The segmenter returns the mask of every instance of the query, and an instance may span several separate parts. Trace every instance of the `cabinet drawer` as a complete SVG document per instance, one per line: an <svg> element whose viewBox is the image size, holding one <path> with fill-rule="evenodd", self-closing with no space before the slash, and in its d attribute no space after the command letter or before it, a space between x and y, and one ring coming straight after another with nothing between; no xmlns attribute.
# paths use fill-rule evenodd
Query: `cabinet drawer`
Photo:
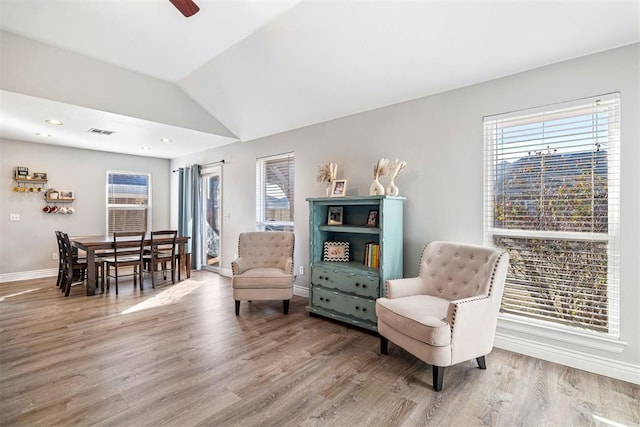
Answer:
<svg viewBox="0 0 640 427"><path fill-rule="evenodd" d="M311 279L311 283L317 285L333 289L366 297L377 298L379 295L379 276L376 274L337 266L333 267L322 265L318 265L313 267Z"/></svg>
<svg viewBox="0 0 640 427"><path fill-rule="evenodd" d="M375 323L377 320L375 313L375 300L360 297L353 295L349 295L336 291L316 286L312 286L312 305L330 310L360 319Z"/></svg>

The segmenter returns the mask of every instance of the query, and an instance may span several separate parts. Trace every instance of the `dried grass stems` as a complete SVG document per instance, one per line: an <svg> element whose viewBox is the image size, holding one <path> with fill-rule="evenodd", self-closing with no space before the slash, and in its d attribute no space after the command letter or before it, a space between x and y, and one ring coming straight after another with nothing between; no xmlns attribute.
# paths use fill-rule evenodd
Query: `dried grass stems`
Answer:
<svg viewBox="0 0 640 427"><path fill-rule="evenodd" d="M338 165L332 162L328 162L320 168L318 174L316 178L317 182L322 183L329 183L337 178L337 173Z"/></svg>
<svg viewBox="0 0 640 427"><path fill-rule="evenodd" d="M389 160L384 158L382 158L378 160L378 161L374 166L373 171L373 175L374 179L378 179L380 176L387 175L388 171Z"/></svg>
<svg viewBox="0 0 640 427"><path fill-rule="evenodd" d="M389 164L388 169L388 175L390 175L392 181L396 179L396 178L402 170L406 167L407 163L406 161L401 161L397 159L394 162Z"/></svg>

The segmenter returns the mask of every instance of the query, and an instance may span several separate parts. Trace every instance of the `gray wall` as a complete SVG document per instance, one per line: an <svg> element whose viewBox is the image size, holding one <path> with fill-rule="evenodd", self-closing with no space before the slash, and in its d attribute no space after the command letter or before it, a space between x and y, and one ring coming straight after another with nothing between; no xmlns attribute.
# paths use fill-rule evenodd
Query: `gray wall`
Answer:
<svg viewBox="0 0 640 427"><path fill-rule="evenodd" d="M567 364L640 382L640 335L637 327L640 323L640 289L639 208L640 190L639 105L640 43L630 46L556 64L469 87L386 107L248 142L235 144L172 161L172 168L223 160L223 225L222 268L227 271L236 252L238 233L255 228L255 162L257 157L293 151L296 159L295 206L296 240L295 268L308 263L308 208L304 198L323 195L324 190L314 179L321 164L331 160L339 164L339 176L348 179L348 194L368 195L373 165L380 157L407 160L409 164L396 183L407 200L405 207L405 275L415 275L422 247L430 240L439 239L483 243L483 116L620 91L622 100L621 289L621 341L606 344L583 337L572 337L557 331L529 330L500 322L498 343L504 347ZM308 286L308 275L297 277L296 286ZM172 204L171 219L174 226L177 222L177 206ZM174 191L177 185L175 177L172 182Z"/></svg>
<svg viewBox="0 0 640 427"><path fill-rule="evenodd" d="M117 154L0 139L0 174L3 184L0 188L0 235L3 243L0 248L0 281L8 281L13 277L28 278L27 271L33 276L47 274L39 270L57 269L57 263L51 256L57 249L54 230L62 230L71 235L87 235L106 234L106 170L119 170L152 173L152 226L156 228L169 226L170 180L169 160ZM41 210L45 204L42 193L13 193L13 171L16 166L28 166L30 171L48 173L48 187L74 191L76 200L73 204L76 211L73 215L46 214ZM9 222L9 213L19 213L22 219L18 222Z"/></svg>

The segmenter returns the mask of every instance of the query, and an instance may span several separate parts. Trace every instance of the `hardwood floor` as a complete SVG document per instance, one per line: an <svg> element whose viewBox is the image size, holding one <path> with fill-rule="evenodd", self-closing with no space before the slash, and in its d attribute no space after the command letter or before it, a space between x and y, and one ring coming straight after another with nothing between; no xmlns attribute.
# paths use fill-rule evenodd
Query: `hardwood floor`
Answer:
<svg viewBox="0 0 640 427"><path fill-rule="evenodd" d="M445 369L443 392L437 393L431 389L431 368L391 343L388 356L379 355L379 338L369 333L306 314L307 299L293 297L289 316L282 315L282 302L242 302L239 317L235 316L229 280L208 272L194 271L189 281L153 288L145 276L145 291L134 290L131 282L123 281L117 297L113 289L108 294L86 297L82 286L74 287L67 299L55 287L55 278L0 284L0 425L30 425L189 426L409 426L432 425L453 426L482 425L505 426L603 426L640 425L639 386L497 349L487 356L487 371L477 370L475 360Z"/></svg>

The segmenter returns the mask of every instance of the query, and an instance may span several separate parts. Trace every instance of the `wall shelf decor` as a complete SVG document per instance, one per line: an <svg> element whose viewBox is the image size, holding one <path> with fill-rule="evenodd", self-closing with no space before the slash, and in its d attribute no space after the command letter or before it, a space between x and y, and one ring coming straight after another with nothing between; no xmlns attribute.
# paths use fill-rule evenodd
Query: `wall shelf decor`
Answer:
<svg viewBox="0 0 640 427"><path fill-rule="evenodd" d="M24 167L16 167L14 173L13 182L14 180L13 192L19 192L23 193L27 192L32 193L36 192L39 193L45 191L45 186L48 181L46 173L37 172L32 175L28 175L28 168Z"/></svg>
<svg viewBox="0 0 640 427"><path fill-rule="evenodd" d="M384 284L386 280L403 277L403 207L404 197L377 195L375 196L348 196L340 198L308 198L310 218L310 267L311 279L308 312L317 315L337 320L377 332L377 318L375 314L375 299L384 295ZM349 261L325 261L325 242L339 242L348 244ZM329 225L329 211L338 206L342 208L342 224ZM371 246L376 246L376 262L372 264L370 250ZM375 224L371 226L370 215L371 211L377 211Z"/></svg>

